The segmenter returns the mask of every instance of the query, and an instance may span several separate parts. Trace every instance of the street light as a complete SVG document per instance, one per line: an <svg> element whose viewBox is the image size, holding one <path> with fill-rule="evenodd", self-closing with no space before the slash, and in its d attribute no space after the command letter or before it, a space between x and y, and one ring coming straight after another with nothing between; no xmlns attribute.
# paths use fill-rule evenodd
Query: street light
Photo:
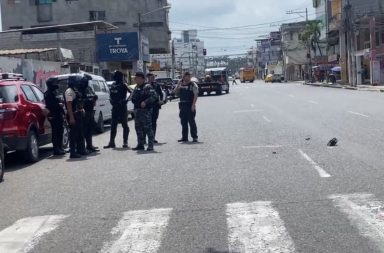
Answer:
<svg viewBox="0 0 384 253"><path fill-rule="evenodd" d="M172 7L171 6L169 3L168 5L155 9L145 13L138 13L138 25L137 23L138 28L138 32L139 48L139 61L141 61L142 57L142 52L141 35L141 26L142 22L141 21L142 17L153 13L159 11L164 10L168 10Z"/></svg>

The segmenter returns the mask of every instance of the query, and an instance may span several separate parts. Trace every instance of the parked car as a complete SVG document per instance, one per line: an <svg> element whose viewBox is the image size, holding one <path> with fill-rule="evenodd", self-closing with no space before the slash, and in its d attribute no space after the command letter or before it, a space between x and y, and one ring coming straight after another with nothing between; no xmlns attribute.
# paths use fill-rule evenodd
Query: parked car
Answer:
<svg viewBox="0 0 384 253"><path fill-rule="evenodd" d="M281 83L282 82L282 78L280 74L273 74L272 81L273 82L277 82Z"/></svg>
<svg viewBox="0 0 384 253"><path fill-rule="evenodd" d="M47 119L48 111L45 106L43 92L34 84L24 80L22 76L17 74L1 74L0 87L0 117L2 122L0 132L1 133L5 152L12 151L22 152L27 162L36 162L39 158L39 147L50 143L52 134L51 126Z"/></svg>
<svg viewBox="0 0 384 253"><path fill-rule="evenodd" d="M128 114L131 115L132 118L134 118L134 106L131 100L130 99L130 98L133 91L133 87L132 89L129 85L128 87L127 100L128 100L127 104ZM108 88L110 89L110 88L114 82L115 81L107 81Z"/></svg>
<svg viewBox="0 0 384 253"><path fill-rule="evenodd" d="M69 74L59 75L52 78L58 78L59 91L62 96L65 92L68 86L68 80L69 76L74 75L87 75L91 77L91 80L89 81L89 85L98 97L95 107L95 113L96 131L100 133L104 132L104 125L106 121L110 121L112 117L112 106L109 100L109 89L107 84L104 78L100 76L90 74L83 72L77 74Z"/></svg>
<svg viewBox="0 0 384 253"><path fill-rule="evenodd" d="M4 156L4 151L2 138L0 135L0 182L2 182L4 174L5 165ZM0 119L1 121L1 117Z"/></svg>
<svg viewBox="0 0 384 253"><path fill-rule="evenodd" d="M169 85L173 86L173 79L171 78L156 78L155 81L160 84L163 85Z"/></svg>
<svg viewBox="0 0 384 253"><path fill-rule="evenodd" d="M272 83L273 81L273 75L272 74L268 74L265 78L264 80L266 84L267 83L269 82Z"/></svg>

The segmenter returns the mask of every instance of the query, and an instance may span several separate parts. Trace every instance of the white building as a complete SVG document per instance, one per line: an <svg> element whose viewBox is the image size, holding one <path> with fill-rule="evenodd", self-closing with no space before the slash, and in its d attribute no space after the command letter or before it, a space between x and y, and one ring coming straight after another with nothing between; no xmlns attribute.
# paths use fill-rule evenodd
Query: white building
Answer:
<svg viewBox="0 0 384 253"><path fill-rule="evenodd" d="M205 68L204 42L199 40L197 36L197 30L188 30L186 31L182 31L181 38L174 38L172 42L171 49L173 46L175 57L175 66L177 70L182 71L188 71L192 72L195 76L203 76ZM172 54L156 54L151 56L151 62L157 62L160 66L161 69L172 69Z"/></svg>

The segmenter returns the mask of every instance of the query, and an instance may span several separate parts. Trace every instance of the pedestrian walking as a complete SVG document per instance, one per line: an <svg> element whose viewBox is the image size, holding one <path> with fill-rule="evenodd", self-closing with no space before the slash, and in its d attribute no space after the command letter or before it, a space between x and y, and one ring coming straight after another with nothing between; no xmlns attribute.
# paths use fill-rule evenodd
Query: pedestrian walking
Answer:
<svg viewBox="0 0 384 253"><path fill-rule="evenodd" d="M46 83L47 87L47 91L44 93L44 97L47 109L49 110L48 119L51 125L52 131L53 156L57 156L64 155L65 153L63 146L64 122L64 114L65 116L64 106L61 99L59 99L58 95L58 91L59 87L55 78L49 78Z"/></svg>
<svg viewBox="0 0 384 253"><path fill-rule="evenodd" d="M120 71L115 71L114 76L114 82L110 89L110 101L112 105L112 118L111 125L110 140L108 145L103 148L107 149L116 147L115 143L115 139L117 132L117 127L120 122L123 128L123 148L128 148L128 138L130 130L128 124L128 111L127 106L128 98L127 100L128 87L124 81L124 74Z"/></svg>
<svg viewBox="0 0 384 253"><path fill-rule="evenodd" d="M176 88L175 92L180 98L179 106L180 112L179 116L181 121L182 129L182 138L178 142L188 142L188 133L189 127L193 142L198 142L197 128L195 120L196 114L196 103L198 96L198 85L191 81L191 75L189 72L185 72L182 80L178 84Z"/></svg>
<svg viewBox="0 0 384 253"><path fill-rule="evenodd" d="M154 138L154 143L158 143L158 141L156 139L157 125L157 121L159 117L160 110L163 103L164 96L163 93L161 86L155 81L155 75L152 73L148 73L147 75L148 83L151 84L152 88L156 93L158 98L154 103L152 110L152 127Z"/></svg>
<svg viewBox="0 0 384 253"><path fill-rule="evenodd" d="M98 97L93 90L89 85L89 81L92 80L90 76L85 75L80 81L83 84L81 85L83 89L82 92L84 103L84 108L85 112L83 128L86 145L86 149L89 153L98 152L99 148L94 146L93 143L93 132L95 128L95 118L94 120L95 112L95 107Z"/></svg>
<svg viewBox="0 0 384 253"><path fill-rule="evenodd" d="M68 87L65 92L64 98L67 111L67 118L69 125L69 138L70 154L70 158L79 158L87 154L85 148L85 144L83 131L84 117L84 106L81 91L80 93L79 87L80 83L79 76L70 76L68 79Z"/></svg>
<svg viewBox="0 0 384 253"><path fill-rule="evenodd" d="M145 84L145 76L143 72L137 72L135 75L135 81L137 85L134 90L132 96L132 103L134 104L135 116L135 127L137 136L137 140L138 144L133 150L139 151L145 149L144 145L146 138L146 134L148 137L148 144L147 151L154 151L154 136L152 126L152 110L155 103L157 99L156 93L150 84Z"/></svg>
<svg viewBox="0 0 384 253"><path fill-rule="evenodd" d="M232 85L238 85L236 81L236 78L234 76L232 83Z"/></svg>

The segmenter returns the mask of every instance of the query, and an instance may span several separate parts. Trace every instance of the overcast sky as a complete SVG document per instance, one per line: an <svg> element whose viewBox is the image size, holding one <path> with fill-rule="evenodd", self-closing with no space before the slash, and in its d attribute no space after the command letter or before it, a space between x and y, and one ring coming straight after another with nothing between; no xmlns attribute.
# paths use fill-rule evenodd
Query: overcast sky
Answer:
<svg viewBox="0 0 384 253"><path fill-rule="evenodd" d="M168 0L172 7L170 10L170 25L172 32L172 37L180 37L180 30L197 29L199 38L204 41L209 55L241 54L246 52L246 50L255 45L255 39L261 38L270 32L278 30L279 24L305 20L305 13L301 14L297 14L287 15L286 12L292 10L300 12L308 8L309 16L310 19L315 17L314 9L312 7L312 0Z"/></svg>

